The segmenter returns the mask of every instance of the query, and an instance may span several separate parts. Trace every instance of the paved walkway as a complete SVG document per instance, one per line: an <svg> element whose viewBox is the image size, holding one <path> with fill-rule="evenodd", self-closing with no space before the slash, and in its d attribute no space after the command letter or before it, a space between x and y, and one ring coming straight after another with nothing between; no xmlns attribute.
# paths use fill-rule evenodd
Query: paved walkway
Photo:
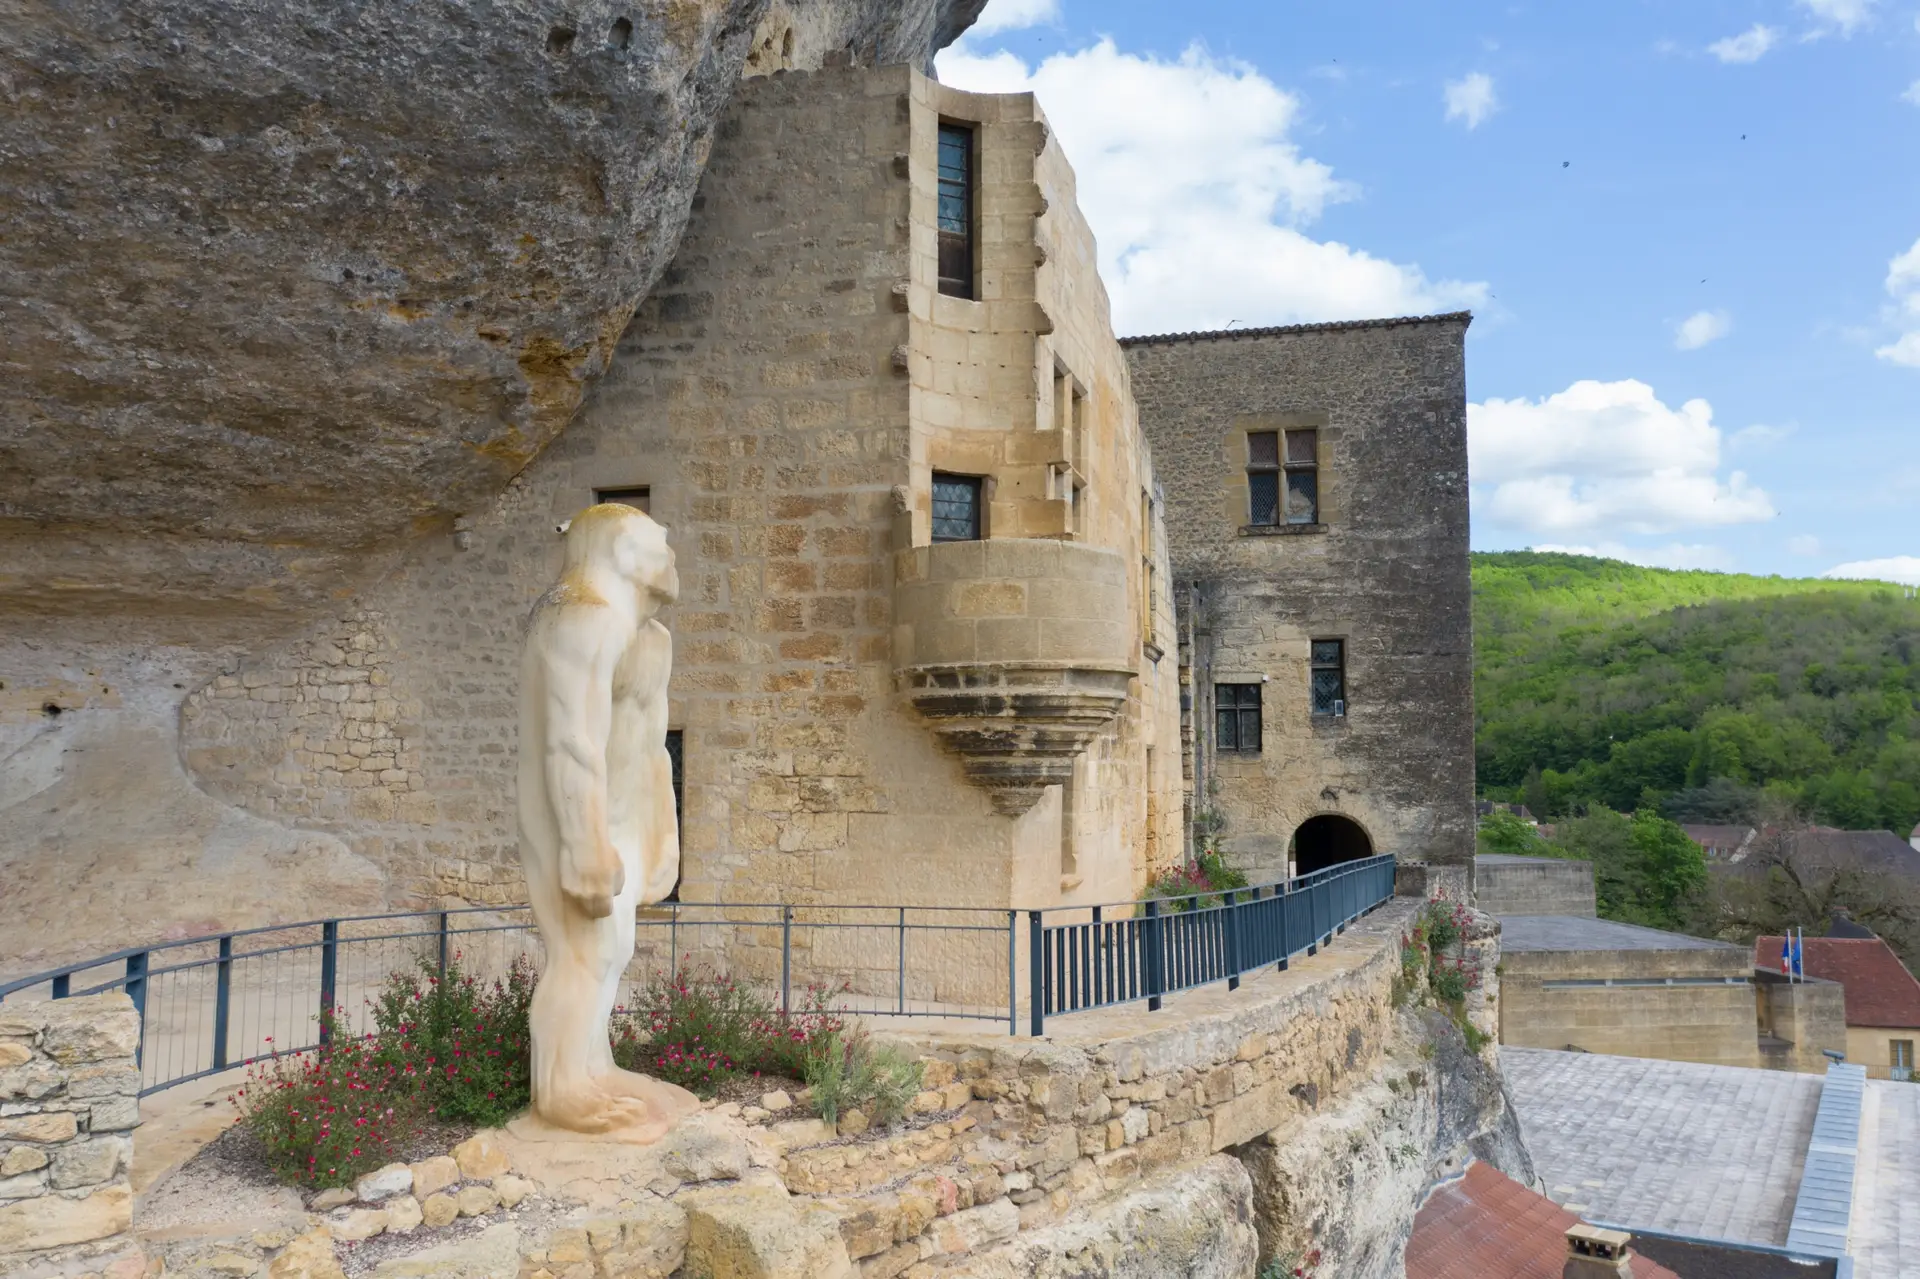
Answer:
<svg viewBox="0 0 1920 1279"><path fill-rule="evenodd" d="M1523 1130L1550 1199L1587 1218L1700 1237L1780 1246L1785 1243L1823 1081L1816 1075L1505 1046L1500 1054Z"/></svg>

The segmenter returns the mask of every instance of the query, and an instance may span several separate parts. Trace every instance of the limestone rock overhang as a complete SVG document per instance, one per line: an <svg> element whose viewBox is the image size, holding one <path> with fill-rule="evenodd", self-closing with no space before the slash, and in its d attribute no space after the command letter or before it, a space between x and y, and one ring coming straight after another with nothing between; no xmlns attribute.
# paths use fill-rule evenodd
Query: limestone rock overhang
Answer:
<svg viewBox="0 0 1920 1279"><path fill-rule="evenodd" d="M996 811L1012 817L1028 812L1047 787L1070 781L1075 759L1119 718L1137 673L1128 607L1126 567L1119 553L1082 544L1040 539L997 539L937 544L900 551L895 556L894 664L898 686L944 746L958 756L967 779L990 792Z"/></svg>
<svg viewBox="0 0 1920 1279"><path fill-rule="evenodd" d="M73 616L105 608L307 612L379 569L383 552L489 502L569 421L629 320L675 253L717 121L742 73L757 25L777 15L792 33L797 67L832 56L921 65L976 18L984 0L693 0L668 6L502 0L423 7L397 0L20 0L0 26L0 189L10 232L0 239L0 383L0 501L0 607Z"/></svg>

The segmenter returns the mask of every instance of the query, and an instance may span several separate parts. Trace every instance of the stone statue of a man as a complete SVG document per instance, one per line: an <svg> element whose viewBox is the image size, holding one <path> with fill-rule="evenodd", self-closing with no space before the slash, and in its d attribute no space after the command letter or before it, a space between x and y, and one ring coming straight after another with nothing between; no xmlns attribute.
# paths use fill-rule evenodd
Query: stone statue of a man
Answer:
<svg viewBox="0 0 1920 1279"><path fill-rule="evenodd" d="M665 746L672 639L654 614L678 595L676 561L662 528L637 508L603 503L585 510L567 526L563 576L538 600L529 621L520 670L518 803L521 852L531 906L547 954L531 1007L533 1116L559 1129L653 1141L699 1102L683 1088L615 1068L610 1048L609 1021L622 975L635 950L636 906L663 899L677 880L679 852L670 763Z"/></svg>

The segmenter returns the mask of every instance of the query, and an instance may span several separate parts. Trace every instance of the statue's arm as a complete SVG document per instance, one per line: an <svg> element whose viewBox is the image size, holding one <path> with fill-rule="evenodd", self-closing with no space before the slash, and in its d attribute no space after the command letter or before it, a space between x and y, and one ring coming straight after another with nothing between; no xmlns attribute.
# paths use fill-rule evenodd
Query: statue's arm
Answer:
<svg viewBox="0 0 1920 1279"><path fill-rule="evenodd" d="M576 605L559 610L552 619L543 652L546 740L540 744L551 809L559 838L559 867L562 891L587 915L596 919L611 914L613 900L624 888L624 868L608 832L607 753L612 717L612 682L620 651L610 622L598 609Z"/></svg>

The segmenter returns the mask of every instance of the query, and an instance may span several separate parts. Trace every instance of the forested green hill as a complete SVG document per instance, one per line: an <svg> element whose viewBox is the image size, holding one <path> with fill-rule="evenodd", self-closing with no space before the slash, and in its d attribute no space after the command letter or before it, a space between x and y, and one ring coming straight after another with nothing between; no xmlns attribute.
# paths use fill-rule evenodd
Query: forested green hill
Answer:
<svg viewBox="0 0 1920 1279"><path fill-rule="evenodd" d="M1667 571L1571 555L1510 552L1473 555L1476 643L1477 758L1483 794L1526 802L1544 817L1565 815L1596 801L1624 811L1651 804L1675 820L1736 821L1756 818L1763 794L1822 823L1857 829L1890 828L1904 834L1920 819L1920 600L1888 584Z"/></svg>

